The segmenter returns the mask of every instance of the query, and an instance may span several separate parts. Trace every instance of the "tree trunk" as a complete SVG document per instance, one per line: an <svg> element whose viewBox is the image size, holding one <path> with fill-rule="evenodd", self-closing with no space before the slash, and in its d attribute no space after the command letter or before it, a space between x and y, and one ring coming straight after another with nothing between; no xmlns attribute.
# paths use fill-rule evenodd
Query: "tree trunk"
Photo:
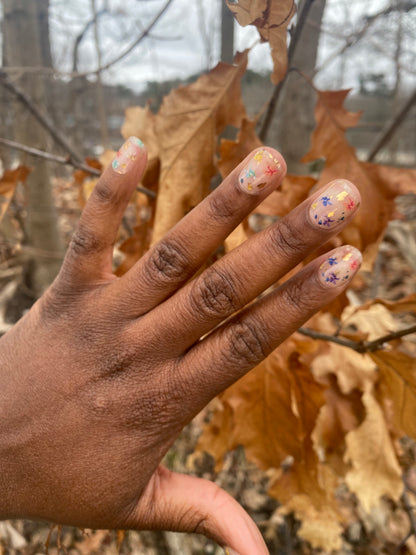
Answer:
<svg viewBox="0 0 416 555"><path fill-rule="evenodd" d="M221 24L221 59L223 62L232 63L234 56L234 18L231 12L224 1L221 2L222 7Z"/></svg>
<svg viewBox="0 0 416 555"><path fill-rule="evenodd" d="M278 147L284 156L290 173L306 173L307 169L299 161L309 148L310 136L315 124L314 115L315 93L305 80L296 72L291 71L287 78L277 111L278 115L278 126L277 139ZM295 50L291 66L299 70L308 76L312 74L316 64L319 42L320 28L325 6L325 0L314 0L312 5L300 39ZM299 13L302 8L303 2L300 2Z"/></svg>
<svg viewBox="0 0 416 555"><path fill-rule="evenodd" d="M31 158L21 154L21 162L33 167L25 188L27 216L26 223L26 233L31 249L35 256L28 264L26 285L38 296L44 291L54 278L60 266L62 255L62 248L57 225L57 219L52 194L47 162ZM36 67L47 66L51 67L51 57L49 41L48 12L49 0L37 0L36 2L24 0L3 0L3 37L4 59L6 65ZM41 149L48 149L47 136L45 131L24 106L16 101L13 106L14 138L19 142ZM16 84L26 92L37 106L46 111L45 100L46 96L45 77L39 72L26 72Z"/></svg>

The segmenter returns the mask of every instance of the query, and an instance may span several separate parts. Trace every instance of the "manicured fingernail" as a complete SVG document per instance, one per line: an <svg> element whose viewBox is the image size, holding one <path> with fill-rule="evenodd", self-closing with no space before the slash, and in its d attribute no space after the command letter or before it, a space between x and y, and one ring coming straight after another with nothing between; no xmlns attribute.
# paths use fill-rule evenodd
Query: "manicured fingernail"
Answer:
<svg viewBox="0 0 416 555"><path fill-rule="evenodd" d="M351 246L342 246L330 252L324 262L320 265L319 272L319 278L324 285L331 287L345 284L346 282L351 280L360 267L362 262L362 256L359 250Z"/></svg>
<svg viewBox="0 0 416 555"><path fill-rule="evenodd" d="M225 555L240 555L235 551L231 549L231 548L225 547L224 549Z"/></svg>
<svg viewBox="0 0 416 555"><path fill-rule="evenodd" d="M336 180L330 184L330 186L321 193L312 204L309 212L312 222L319 226L330 228L334 227L348 218L358 209L360 202L360 198L355 188L347 180Z"/></svg>
<svg viewBox="0 0 416 555"><path fill-rule="evenodd" d="M281 162L266 149L259 149L240 173L238 180L238 184L241 190L250 194L256 194L273 181L277 182L276 178L282 177L284 173L284 169Z"/></svg>
<svg viewBox="0 0 416 555"><path fill-rule="evenodd" d="M112 167L116 173L121 174L126 174L136 158L142 153L144 149L144 145L141 140L135 137L129 137L123 145L118 152L112 163Z"/></svg>

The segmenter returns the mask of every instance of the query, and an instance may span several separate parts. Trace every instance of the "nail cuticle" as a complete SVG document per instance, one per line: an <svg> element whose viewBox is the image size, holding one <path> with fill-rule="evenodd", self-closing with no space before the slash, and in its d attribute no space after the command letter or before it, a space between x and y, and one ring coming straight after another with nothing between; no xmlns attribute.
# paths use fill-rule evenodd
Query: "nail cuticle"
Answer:
<svg viewBox="0 0 416 555"><path fill-rule="evenodd" d="M257 194L262 190L280 174L282 174L282 165L276 157L272 153L265 149L259 149L252 158L246 165L240 173L238 179L238 186L243 192L251 194Z"/></svg>

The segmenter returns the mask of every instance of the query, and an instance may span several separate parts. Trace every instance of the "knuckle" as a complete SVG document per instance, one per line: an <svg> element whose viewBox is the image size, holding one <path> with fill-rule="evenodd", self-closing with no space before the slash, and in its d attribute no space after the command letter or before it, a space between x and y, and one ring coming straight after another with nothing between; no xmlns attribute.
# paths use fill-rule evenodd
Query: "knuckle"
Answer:
<svg viewBox="0 0 416 555"><path fill-rule="evenodd" d="M165 240L155 246L150 256L147 268L151 279L156 278L166 281L185 279L192 271L191 265L183 249L174 242Z"/></svg>
<svg viewBox="0 0 416 555"><path fill-rule="evenodd" d="M207 197L208 220L209 218L221 224L231 221L235 212L235 204L230 198L225 195L221 195L218 193L214 193Z"/></svg>
<svg viewBox="0 0 416 555"><path fill-rule="evenodd" d="M305 292L304 284L296 279L281 290L281 298L282 310L291 317L299 317L299 315L306 314L316 309L317 302L319 304L319 298L308 288ZM321 303L322 301L322 295L320 295Z"/></svg>
<svg viewBox="0 0 416 555"><path fill-rule="evenodd" d="M70 243L68 252L75 255L80 256L92 254L100 252L106 247L95 234L84 226L80 225L73 235Z"/></svg>
<svg viewBox="0 0 416 555"><path fill-rule="evenodd" d="M267 356L268 352L267 345L267 339L264 334L260 332L260 326L251 321L241 321L231 327L231 335L229 343L230 349L230 356L234 362L236 361L245 364L252 365L256 364Z"/></svg>
<svg viewBox="0 0 416 555"><path fill-rule="evenodd" d="M195 283L193 294L191 296L193 307L204 316L210 316L225 317L231 314L237 310L239 306L234 280L229 273L225 273L211 266Z"/></svg>
<svg viewBox="0 0 416 555"><path fill-rule="evenodd" d="M120 201L119 189L114 187L112 180L104 174L99 180L96 185L93 191L93 198L101 204L108 204L117 205Z"/></svg>
<svg viewBox="0 0 416 555"><path fill-rule="evenodd" d="M306 243L304 235L301 230L297 229L293 224L290 225L283 219L270 229L270 237L272 244L273 251L279 251L279 253L284 253L289 256L298 255L305 250L305 243Z"/></svg>

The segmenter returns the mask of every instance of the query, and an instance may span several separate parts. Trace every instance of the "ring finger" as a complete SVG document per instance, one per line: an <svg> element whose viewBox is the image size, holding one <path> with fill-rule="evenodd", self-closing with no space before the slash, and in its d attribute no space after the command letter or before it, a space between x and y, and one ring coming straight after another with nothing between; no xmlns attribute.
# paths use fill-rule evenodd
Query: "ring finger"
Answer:
<svg viewBox="0 0 416 555"><path fill-rule="evenodd" d="M347 224L359 206L360 198L359 192L353 184L345 180L336 180L310 198L305 201L284 218L264 231L257 234L208 269L145 317L149 325L149 319L155 318L153 327L160 333L160 344L163 345L163 337L170 337L169 349L172 354L179 355L225 319L243 307L292 269L307 256Z"/></svg>

